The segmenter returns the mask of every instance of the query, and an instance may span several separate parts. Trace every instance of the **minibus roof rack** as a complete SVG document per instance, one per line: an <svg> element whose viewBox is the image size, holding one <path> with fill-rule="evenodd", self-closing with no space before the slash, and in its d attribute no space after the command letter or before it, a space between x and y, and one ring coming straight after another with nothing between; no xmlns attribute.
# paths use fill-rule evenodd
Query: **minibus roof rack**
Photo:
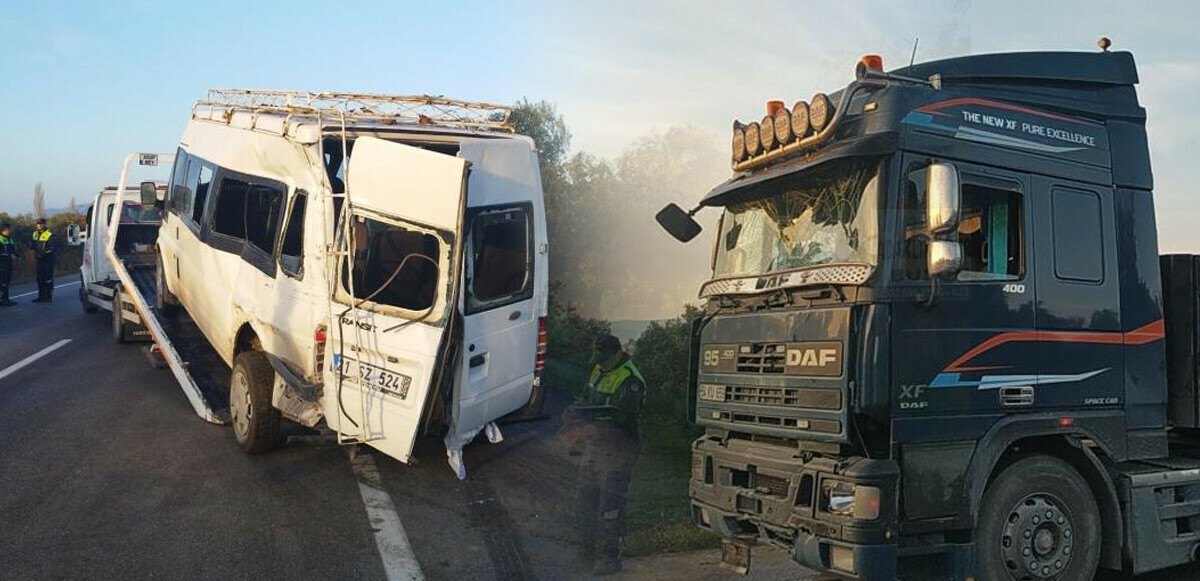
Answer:
<svg viewBox="0 0 1200 581"><path fill-rule="evenodd" d="M346 124L365 124L393 125L399 123L454 126L478 130L514 132L509 120L512 108L508 106L460 100L428 95L387 95L383 94L250 89L209 89L206 98L196 101L192 111L193 119L214 119L231 116L235 113L249 113L255 115L282 115L295 122L307 117L337 122L344 118Z"/></svg>

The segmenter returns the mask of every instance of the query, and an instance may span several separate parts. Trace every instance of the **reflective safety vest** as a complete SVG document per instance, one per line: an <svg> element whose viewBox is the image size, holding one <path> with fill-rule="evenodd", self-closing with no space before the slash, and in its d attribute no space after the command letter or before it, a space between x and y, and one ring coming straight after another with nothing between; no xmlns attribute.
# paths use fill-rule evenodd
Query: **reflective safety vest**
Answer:
<svg viewBox="0 0 1200 581"><path fill-rule="evenodd" d="M51 231L48 229L40 232L36 231L33 232L32 237L35 249L39 255L49 254L52 250L49 245L52 235Z"/></svg>
<svg viewBox="0 0 1200 581"><path fill-rule="evenodd" d="M15 255L15 247L10 237L0 234L0 257L9 258Z"/></svg>
<svg viewBox="0 0 1200 581"><path fill-rule="evenodd" d="M605 374L599 365L595 366L589 379L588 385L598 393L607 396L613 395L624 381L632 375L645 385L645 381L640 372L630 359Z"/></svg>

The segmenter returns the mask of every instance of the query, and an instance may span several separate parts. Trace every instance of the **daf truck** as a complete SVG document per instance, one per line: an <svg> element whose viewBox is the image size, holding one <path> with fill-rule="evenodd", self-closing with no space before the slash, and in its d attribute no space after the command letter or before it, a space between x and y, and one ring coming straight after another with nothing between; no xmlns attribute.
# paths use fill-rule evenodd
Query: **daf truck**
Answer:
<svg viewBox="0 0 1200 581"><path fill-rule="evenodd" d="M714 243L712 278L699 289L706 310L693 329L694 420L706 430L694 443L690 490L693 522L723 537L723 564L745 572L755 543L781 547L803 566L850 579L1085 580L1101 568L1137 574L1197 560L1200 544L1200 393L1197 389L1197 256L1159 256L1145 110L1138 102L1138 73L1131 53L1102 51L983 54L916 64L886 72L879 56L864 56L846 88L793 103L771 102L764 118L733 123L732 177L709 192L691 212L671 204L657 215L661 225L683 242L701 232L692 215L707 207L722 212Z"/></svg>

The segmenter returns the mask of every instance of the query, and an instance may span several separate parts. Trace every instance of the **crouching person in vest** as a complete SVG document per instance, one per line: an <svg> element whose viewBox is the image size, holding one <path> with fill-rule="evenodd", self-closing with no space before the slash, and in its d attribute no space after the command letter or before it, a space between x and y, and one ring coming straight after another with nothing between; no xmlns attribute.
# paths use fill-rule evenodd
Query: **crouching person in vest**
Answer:
<svg viewBox="0 0 1200 581"><path fill-rule="evenodd" d="M54 269L57 254L56 252L57 240L48 228L44 218L39 218L36 223L36 230L32 235L32 246L36 259L36 272L38 296L33 302L48 302L52 300Z"/></svg>
<svg viewBox="0 0 1200 581"><path fill-rule="evenodd" d="M585 566L593 566L592 575L607 575L621 571L620 543L625 521L625 503L631 474L639 449L639 424L645 389L645 381L616 337L605 335L595 341L593 355L594 367L590 375L585 394L566 410L563 423L577 429L584 446L577 493L577 506L582 534L581 560Z"/></svg>

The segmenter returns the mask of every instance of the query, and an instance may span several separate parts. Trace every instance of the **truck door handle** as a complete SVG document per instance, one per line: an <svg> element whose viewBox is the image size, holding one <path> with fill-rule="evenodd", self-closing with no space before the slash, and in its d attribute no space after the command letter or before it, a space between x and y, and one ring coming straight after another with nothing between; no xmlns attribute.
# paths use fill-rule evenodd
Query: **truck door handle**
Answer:
<svg viewBox="0 0 1200 581"><path fill-rule="evenodd" d="M510 321L514 321L519 319L521 317L522 313L518 310L514 311L510 314L508 318Z"/></svg>
<svg viewBox="0 0 1200 581"><path fill-rule="evenodd" d="M471 357L469 361L469 366L473 368L483 365L485 362L485 353L481 353Z"/></svg>
<svg viewBox="0 0 1200 581"><path fill-rule="evenodd" d="M1002 407L1014 407L1031 406L1034 402L1034 388L1031 386L1009 386L1005 387L1001 387L999 391L1000 402Z"/></svg>

